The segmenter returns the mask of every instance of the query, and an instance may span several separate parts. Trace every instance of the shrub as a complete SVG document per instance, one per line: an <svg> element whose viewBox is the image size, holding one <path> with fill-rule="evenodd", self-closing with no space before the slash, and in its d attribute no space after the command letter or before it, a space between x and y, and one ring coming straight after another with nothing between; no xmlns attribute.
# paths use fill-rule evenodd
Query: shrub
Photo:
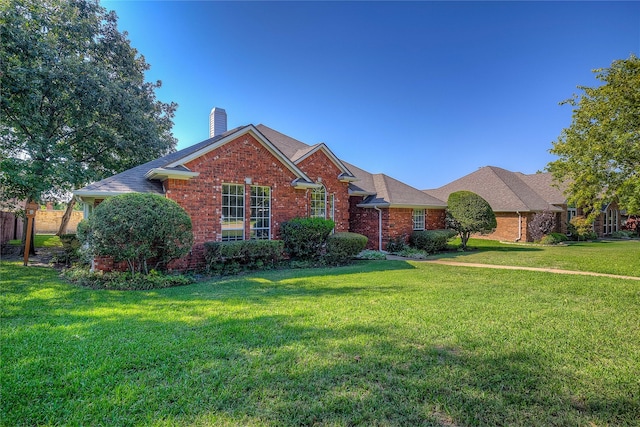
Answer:
<svg viewBox="0 0 640 427"><path fill-rule="evenodd" d="M335 265L347 264L366 247L368 240L366 236L360 234L347 232L339 232L328 236L326 248L326 253L323 259L326 264Z"/></svg>
<svg viewBox="0 0 640 427"><path fill-rule="evenodd" d="M632 238L635 234L635 233L631 231L627 231L621 230L623 231L616 231L611 234L611 237L617 239L628 239Z"/></svg>
<svg viewBox="0 0 640 427"><path fill-rule="evenodd" d="M549 210L545 210L535 214L532 219L528 226L529 233L532 238L534 242L538 242L545 236L552 232L556 226L556 215Z"/></svg>
<svg viewBox="0 0 640 427"><path fill-rule="evenodd" d="M185 275L165 274L159 272L155 270L151 270L148 274L144 275L138 272L133 273L129 272L91 272L87 267L74 267L63 272L63 276L71 282L77 285L94 289L117 290L146 290L188 285L194 282L193 278Z"/></svg>
<svg viewBox="0 0 640 427"><path fill-rule="evenodd" d="M393 253L397 253L402 251L408 248L407 242L407 238L404 234L403 236L399 236L395 238L391 238L388 242L386 248L387 252Z"/></svg>
<svg viewBox="0 0 640 427"><path fill-rule="evenodd" d="M371 250L362 250L356 257L357 259L368 260L381 260L386 259L386 254L383 253L379 251Z"/></svg>
<svg viewBox="0 0 640 427"><path fill-rule="evenodd" d="M59 238L63 248L64 254L64 260L63 260L66 265L70 265L70 263L75 261L79 259L79 250L81 245L79 240L75 234L61 234Z"/></svg>
<svg viewBox="0 0 640 427"><path fill-rule="evenodd" d="M622 227L624 229L623 230L632 232L632 236L634 234L639 237L640 237L640 217L636 216L629 216L626 220Z"/></svg>
<svg viewBox="0 0 640 427"><path fill-rule="evenodd" d="M281 224L281 233L284 244L285 251L292 257L302 260L320 259L322 255L329 235L335 227L334 221L318 218L294 218Z"/></svg>
<svg viewBox="0 0 640 427"><path fill-rule="evenodd" d="M156 269L164 269L171 260L185 256L190 249L193 241L191 218L176 202L158 195L145 193L131 193L109 198L96 207L91 217L78 228L78 237L82 243L88 245L93 255L112 256L115 262L126 261L132 274L136 272L147 274L149 270L148 264L154 263Z"/></svg>
<svg viewBox="0 0 640 427"><path fill-rule="evenodd" d="M564 234L560 233L551 233L547 235L542 237L539 242L542 244L547 245L555 245L564 242L568 240L566 236Z"/></svg>
<svg viewBox="0 0 640 427"><path fill-rule="evenodd" d="M410 237L410 244L415 248L430 253L434 253L445 250L447 249L447 241L458 234L453 230L425 230L423 231L414 231Z"/></svg>
<svg viewBox="0 0 640 427"><path fill-rule="evenodd" d="M583 240L593 240L597 238L597 236L593 230L592 223L586 217L582 216L574 216L570 221L568 228L571 235L578 241Z"/></svg>
<svg viewBox="0 0 640 427"><path fill-rule="evenodd" d="M418 260L422 260L427 258L428 254L428 253L423 250L418 249L416 248L406 247L405 249L397 253L397 255L407 258Z"/></svg>
<svg viewBox="0 0 640 427"><path fill-rule="evenodd" d="M458 191L450 194L448 198L446 217L447 228L455 230L461 239L461 249L466 250L468 240L472 233L479 233L484 234L492 232L497 227L496 217L491 207L487 201L477 194L469 191Z"/></svg>
<svg viewBox="0 0 640 427"><path fill-rule="evenodd" d="M247 241L223 242L205 242L205 256L207 271L219 274L234 274L242 270L265 268L271 268L283 259L284 242L279 240L249 240Z"/></svg>

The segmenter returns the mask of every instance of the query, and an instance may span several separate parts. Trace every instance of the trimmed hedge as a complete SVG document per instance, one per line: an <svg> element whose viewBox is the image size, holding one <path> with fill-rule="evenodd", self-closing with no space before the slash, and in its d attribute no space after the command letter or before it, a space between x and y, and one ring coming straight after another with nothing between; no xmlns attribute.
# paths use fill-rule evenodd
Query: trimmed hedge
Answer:
<svg viewBox="0 0 640 427"><path fill-rule="evenodd" d="M242 270L246 270L264 268L271 268L284 259L283 255L284 247L284 242L279 240L248 240L244 241L222 242L207 242L204 244L205 248L205 258L208 271L218 274L234 274Z"/></svg>
<svg viewBox="0 0 640 427"><path fill-rule="evenodd" d="M448 240L456 236L458 232L448 229L450 230L432 230L414 231L410 237L410 242L411 246L431 254L448 249L447 248L447 244Z"/></svg>
<svg viewBox="0 0 640 427"><path fill-rule="evenodd" d="M294 218L281 224L281 234L285 250L291 257L301 260L318 260L322 257L327 239L335 226L334 221L318 218Z"/></svg>
<svg viewBox="0 0 640 427"><path fill-rule="evenodd" d="M338 265L347 264L366 247L368 240L366 236L357 233L345 232L338 232L327 237L326 253L324 257L325 264Z"/></svg>

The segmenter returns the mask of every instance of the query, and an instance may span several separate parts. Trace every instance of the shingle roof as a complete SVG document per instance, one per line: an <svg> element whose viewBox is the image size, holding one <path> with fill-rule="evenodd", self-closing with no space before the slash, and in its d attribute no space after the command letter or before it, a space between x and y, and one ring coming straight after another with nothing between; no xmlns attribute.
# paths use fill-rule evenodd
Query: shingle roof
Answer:
<svg viewBox="0 0 640 427"><path fill-rule="evenodd" d="M364 205L446 207L446 203L436 197L425 193L384 174L372 174L366 171L339 159L322 143L311 146L261 124L253 127L289 161L295 163L316 150L327 150L329 155L333 157L346 176L354 176L358 181L349 183L350 193L367 196ZM181 150L123 172L87 186L75 192L78 196L89 195L94 196L98 194L109 195L132 192L144 192L164 194L163 186L159 181L146 179L145 175L153 168L162 168L180 171L188 171L179 161L195 155L220 141L228 136L252 126L248 125L230 130L222 134Z"/></svg>
<svg viewBox="0 0 640 427"><path fill-rule="evenodd" d="M485 166L438 189L424 190L425 193L446 201L452 192L465 190L474 192L484 198L491 206L495 212L533 212L548 209L554 211L562 210L557 205L565 203L562 193L551 185L551 176L547 173L543 174L525 175L518 172L513 172L493 166Z"/></svg>

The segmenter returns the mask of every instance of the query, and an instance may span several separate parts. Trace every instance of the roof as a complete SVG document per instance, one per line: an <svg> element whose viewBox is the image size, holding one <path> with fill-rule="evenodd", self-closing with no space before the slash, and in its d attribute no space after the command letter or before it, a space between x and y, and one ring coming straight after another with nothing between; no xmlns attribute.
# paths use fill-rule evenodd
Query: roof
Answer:
<svg viewBox="0 0 640 427"><path fill-rule="evenodd" d="M349 195L364 196L363 207L446 207L446 203L439 199L384 174L373 174L341 160L323 143L309 145L261 124L256 126L248 125L236 128L194 145L89 185L75 192L75 195L83 197L105 197L132 192L142 192L164 194L161 179L168 177L180 177L189 178L197 176L197 172L190 171L184 164L247 132L253 132L257 139L297 175L292 184L304 188L317 185L296 166L317 151L322 151L333 161L341 172L339 179L349 183Z"/></svg>
<svg viewBox="0 0 640 427"><path fill-rule="evenodd" d="M563 210L558 205L567 203L560 189L554 188L551 173L542 173L527 175L517 172L513 172L494 166L485 166L438 189L424 190L425 193L446 201L451 193L464 190L473 192L484 198L495 212L533 212L546 210L557 211Z"/></svg>

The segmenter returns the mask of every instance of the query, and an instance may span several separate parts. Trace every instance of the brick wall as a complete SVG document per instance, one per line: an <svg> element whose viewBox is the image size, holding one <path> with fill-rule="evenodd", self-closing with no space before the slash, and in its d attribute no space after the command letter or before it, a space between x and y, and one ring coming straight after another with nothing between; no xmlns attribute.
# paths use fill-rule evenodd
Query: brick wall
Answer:
<svg viewBox="0 0 640 427"><path fill-rule="evenodd" d="M187 181L170 179L165 182L166 195L181 205L192 218L194 237L194 245L190 255L174 262L169 267L179 269L198 268L204 266L204 243L208 241L221 241L222 184L245 184L245 237L249 239L250 216L250 185L271 187L271 234L273 239L280 238L280 227L283 222L295 217L307 217L309 213L310 190L293 189L291 183L297 176L250 134L245 134L219 148L191 161L186 165L190 170L200 172L199 176ZM298 165L313 181L320 178L328 194L335 194L335 210L336 230L345 232L348 228L348 184L340 182L337 178L340 172L324 153L318 152L310 156ZM246 184L247 177L252 184Z"/></svg>
<svg viewBox="0 0 640 427"><path fill-rule="evenodd" d="M58 232L64 211L43 210L38 210L36 214L35 223L35 232L39 234L54 234ZM73 211L67 227L67 233L75 233L79 222L83 219L83 211Z"/></svg>
<svg viewBox="0 0 640 427"><path fill-rule="evenodd" d="M350 204L350 231L364 235L368 237L367 249L378 250L379 240L379 212L372 208L361 208L356 206L363 201L363 197L351 197ZM387 243L392 239L403 237L407 240L413 231L413 209L407 208L381 208L382 216L382 249L386 249ZM426 213L425 223L426 229L443 229L445 226L444 220L445 216L445 209L428 209Z"/></svg>

